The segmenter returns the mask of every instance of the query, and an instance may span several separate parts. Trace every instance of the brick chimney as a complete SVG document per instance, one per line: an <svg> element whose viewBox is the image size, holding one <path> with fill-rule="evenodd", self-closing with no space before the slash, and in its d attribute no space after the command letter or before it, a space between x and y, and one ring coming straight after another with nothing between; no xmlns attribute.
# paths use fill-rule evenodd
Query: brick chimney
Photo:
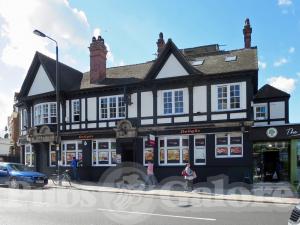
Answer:
<svg viewBox="0 0 300 225"><path fill-rule="evenodd" d="M96 84L106 78L106 61L107 49L104 43L104 39L100 36L97 37L99 38L93 37L92 39L92 43L91 43L89 48L90 52L90 83Z"/></svg>
<svg viewBox="0 0 300 225"><path fill-rule="evenodd" d="M251 37L252 29L251 27L249 18L248 17L245 21L244 30L243 28L244 40L244 47L247 48L251 48Z"/></svg>
<svg viewBox="0 0 300 225"><path fill-rule="evenodd" d="M159 34L159 38L156 43L157 45L157 56L158 58L161 53L165 45L165 42L163 37L163 33L161 31Z"/></svg>

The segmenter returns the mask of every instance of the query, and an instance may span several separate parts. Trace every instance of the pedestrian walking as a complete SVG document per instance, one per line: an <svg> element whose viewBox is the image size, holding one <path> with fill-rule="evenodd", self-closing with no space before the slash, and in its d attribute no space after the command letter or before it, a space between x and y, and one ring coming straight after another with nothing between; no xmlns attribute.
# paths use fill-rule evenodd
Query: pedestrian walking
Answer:
<svg viewBox="0 0 300 225"><path fill-rule="evenodd" d="M78 161L75 156L74 158L73 156L73 158L71 162L71 166L72 170L73 180L78 181L79 181L78 166Z"/></svg>
<svg viewBox="0 0 300 225"><path fill-rule="evenodd" d="M152 185L150 186L155 186L156 181L155 183L154 168L154 166L152 160L150 160L149 162L148 160L147 173L147 178L146 185L148 186Z"/></svg>
<svg viewBox="0 0 300 225"><path fill-rule="evenodd" d="M190 164L188 163L187 163L185 168L182 172L182 176L184 176L185 182L185 191L192 191L193 189L193 180L196 176L195 172L190 168Z"/></svg>

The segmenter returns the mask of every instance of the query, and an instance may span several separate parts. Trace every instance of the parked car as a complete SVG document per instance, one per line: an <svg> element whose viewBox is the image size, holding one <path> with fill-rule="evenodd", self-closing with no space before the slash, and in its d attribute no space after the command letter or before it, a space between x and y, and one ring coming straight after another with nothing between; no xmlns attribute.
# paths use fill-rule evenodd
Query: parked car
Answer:
<svg viewBox="0 0 300 225"><path fill-rule="evenodd" d="M48 184L48 179L46 175L38 172L33 171L32 168L22 164L16 163L0 162L0 184L5 185L7 185L12 188L37 187L43 187Z"/></svg>
<svg viewBox="0 0 300 225"><path fill-rule="evenodd" d="M290 218L288 222L288 225L300 225L300 204L299 204L295 206L291 214Z"/></svg>

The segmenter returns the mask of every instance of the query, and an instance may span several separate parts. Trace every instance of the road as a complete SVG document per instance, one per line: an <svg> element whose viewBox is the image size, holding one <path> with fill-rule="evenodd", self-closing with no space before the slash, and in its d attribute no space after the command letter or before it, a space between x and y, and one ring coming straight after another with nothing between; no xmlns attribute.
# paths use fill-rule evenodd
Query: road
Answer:
<svg viewBox="0 0 300 225"><path fill-rule="evenodd" d="M102 192L92 192L69 189L58 189L52 188L28 190L15 190L7 188L0 188L0 225L115 225L132 224L155 225L178 225L189 224L194 225L198 224L209 225L279 225L286 224L293 206L289 205L269 204L229 201L179 198L169 197L161 197L121 194Z"/></svg>

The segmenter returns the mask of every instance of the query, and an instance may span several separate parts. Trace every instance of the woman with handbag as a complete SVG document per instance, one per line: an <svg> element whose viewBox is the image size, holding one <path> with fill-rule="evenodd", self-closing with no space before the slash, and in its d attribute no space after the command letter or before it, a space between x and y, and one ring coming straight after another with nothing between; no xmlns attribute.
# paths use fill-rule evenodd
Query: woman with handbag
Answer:
<svg viewBox="0 0 300 225"><path fill-rule="evenodd" d="M182 172L182 176L184 176L185 182L185 191L192 191L193 189L193 180L195 175L194 171L190 169L190 165L191 164L187 163L185 168Z"/></svg>

